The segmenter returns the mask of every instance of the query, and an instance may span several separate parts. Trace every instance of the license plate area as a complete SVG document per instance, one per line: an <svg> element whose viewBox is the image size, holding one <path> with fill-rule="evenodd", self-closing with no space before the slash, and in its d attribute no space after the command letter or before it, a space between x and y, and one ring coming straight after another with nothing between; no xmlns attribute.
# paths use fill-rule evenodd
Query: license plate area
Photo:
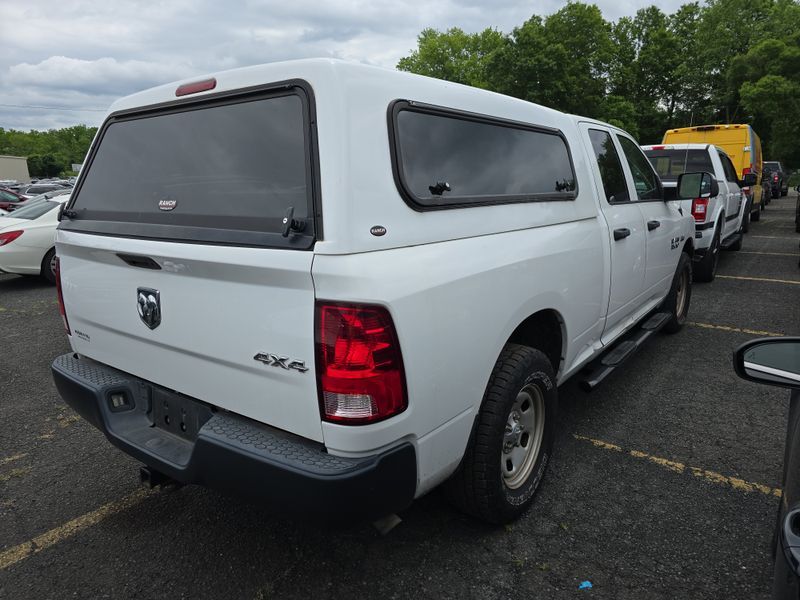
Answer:
<svg viewBox="0 0 800 600"><path fill-rule="evenodd" d="M210 407L200 402L179 394L154 387L152 394L152 401L153 411L152 416L154 426L188 440L195 441L200 429L211 417L213 413Z"/></svg>

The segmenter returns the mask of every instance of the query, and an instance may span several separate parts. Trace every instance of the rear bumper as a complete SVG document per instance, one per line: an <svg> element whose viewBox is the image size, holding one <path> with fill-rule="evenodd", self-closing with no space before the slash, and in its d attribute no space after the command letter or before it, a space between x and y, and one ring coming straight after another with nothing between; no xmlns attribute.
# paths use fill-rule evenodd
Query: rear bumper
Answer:
<svg viewBox="0 0 800 600"><path fill-rule="evenodd" d="M73 354L57 357L51 366L55 383L62 398L83 417L103 432L112 444L154 469L181 483L202 485L258 500L281 512L316 519L343 521L369 520L404 509L412 502L416 488L416 457L414 447L406 442L380 454L359 458L336 457L327 453L322 445L229 412L218 411L203 403L175 394L148 382ZM196 435L184 436L153 426L153 397L170 394L181 402L197 405L201 417ZM122 410L112 408L111 394L123 394L131 406Z"/></svg>

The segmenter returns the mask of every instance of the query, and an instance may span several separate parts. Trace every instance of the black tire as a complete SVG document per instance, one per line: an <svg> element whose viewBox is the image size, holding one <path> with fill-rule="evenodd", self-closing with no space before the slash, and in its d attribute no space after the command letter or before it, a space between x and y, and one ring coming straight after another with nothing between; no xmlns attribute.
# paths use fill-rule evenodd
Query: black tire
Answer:
<svg viewBox="0 0 800 600"><path fill-rule="evenodd" d="M41 276L51 284L55 285L56 278L55 273L52 267L53 259L55 255L55 248L51 248L46 254L42 262L41 267Z"/></svg>
<svg viewBox="0 0 800 600"><path fill-rule="evenodd" d="M745 207L744 215L742 220L741 231L743 233L748 233L750 229L750 207L748 202Z"/></svg>
<svg viewBox="0 0 800 600"><path fill-rule="evenodd" d="M555 437L558 395L553 367L547 357L539 350L516 344L506 344L493 369L465 454L457 470L445 485L447 495L458 508L468 514L493 524L503 524L513 521L528 509L541 482L552 453ZM513 470L505 470L515 448L524 448L525 430L514 431L518 439L509 451L512 416L521 397L523 408L526 397L530 398L529 409L544 415L544 423L531 434L527 432L527 443L532 444L530 452L535 454L525 458L524 468L517 471L517 477L524 476L521 480L515 482L512 477Z"/></svg>
<svg viewBox="0 0 800 600"><path fill-rule="evenodd" d="M710 282L714 280L718 263L721 244L721 233L720 235L721 224L717 224L711 244L708 250L701 260L694 265L693 272L693 281L698 282Z"/></svg>
<svg viewBox="0 0 800 600"><path fill-rule="evenodd" d="M742 249L743 245L743 240L744 236L740 234L738 236L738 240L734 243L729 246L728 245L728 250L735 251L739 251Z"/></svg>
<svg viewBox="0 0 800 600"><path fill-rule="evenodd" d="M763 203L760 203L758 209L751 212L750 215L750 220L753 222L757 222L760 220L761 212L763 209Z"/></svg>
<svg viewBox="0 0 800 600"><path fill-rule="evenodd" d="M676 333L681 329L686 322L691 298L692 264L691 259L687 253L682 252L676 270L670 290L662 305L663 309L670 313L670 319L664 327L664 331L671 334ZM679 308L678 304L679 296L685 293L684 300Z"/></svg>

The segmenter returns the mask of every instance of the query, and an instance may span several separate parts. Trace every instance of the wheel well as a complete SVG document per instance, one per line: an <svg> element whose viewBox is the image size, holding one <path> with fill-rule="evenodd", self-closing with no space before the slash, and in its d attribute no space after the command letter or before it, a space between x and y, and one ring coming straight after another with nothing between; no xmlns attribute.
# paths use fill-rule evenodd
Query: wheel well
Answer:
<svg viewBox="0 0 800 600"><path fill-rule="evenodd" d="M563 322L556 310L548 309L535 313L524 320L511 335L508 342L528 346L542 351L548 358L553 366L554 372L558 373L563 355Z"/></svg>
<svg viewBox="0 0 800 600"><path fill-rule="evenodd" d="M692 238L688 238L685 243L683 248L683 252L686 252L691 258L694 254L694 245L693 240Z"/></svg>

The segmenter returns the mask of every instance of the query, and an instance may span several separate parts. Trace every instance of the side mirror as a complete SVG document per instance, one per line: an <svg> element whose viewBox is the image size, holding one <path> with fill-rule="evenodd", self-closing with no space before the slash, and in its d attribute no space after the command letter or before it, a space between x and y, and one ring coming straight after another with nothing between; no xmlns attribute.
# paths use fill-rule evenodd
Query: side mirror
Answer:
<svg viewBox="0 0 800 600"><path fill-rule="evenodd" d="M744 344L734 352L734 368L738 376L746 380L777 386L800 389L800 337L785 337L783 338L765 338L753 340Z"/></svg>
<svg viewBox="0 0 800 600"><path fill-rule="evenodd" d="M748 173L743 176L741 183L741 187L750 187L756 185L757 181L757 175L754 173Z"/></svg>
<svg viewBox="0 0 800 600"><path fill-rule="evenodd" d="M718 195L719 191L719 185L713 175L707 172L697 172L693 173L686 173L679 175L677 183L677 200L685 199L708 198Z"/></svg>

